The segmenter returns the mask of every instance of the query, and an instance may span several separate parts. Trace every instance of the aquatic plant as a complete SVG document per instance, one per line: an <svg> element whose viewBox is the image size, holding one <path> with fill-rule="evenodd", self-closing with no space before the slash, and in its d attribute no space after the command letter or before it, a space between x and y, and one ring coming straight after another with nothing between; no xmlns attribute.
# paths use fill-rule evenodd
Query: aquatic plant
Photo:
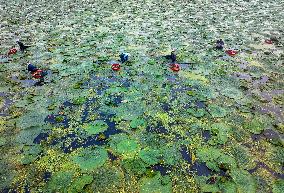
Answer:
<svg viewBox="0 0 284 193"><path fill-rule="evenodd" d="M223 108L219 106L214 104L210 104L209 106L208 104L208 110L212 117L216 118L225 117L227 115L227 111Z"/></svg>
<svg viewBox="0 0 284 193"><path fill-rule="evenodd" d="M130 138L125 134L117 134L110 137L110 141L109 144L111 149L118 154L124 158L124 159L128 158L132 158L137 155L140 150L140 146L139 145L135 140Z"/></svg>
<svg viewBox="0 0 284 193"><path fill-rule="evenodd" d="M210 169L215 171L219 171L220 169L220 168L228 170L228 169L230 170L236 168L237 165L235 159L232 157L223 153L220 149L218 149L211 147L207 147L209 148L204 148L198 149L196 153L197 159L199 159L204 162L206 162L206 166Z"/></svg>
<svg viewBox="0 0 284 193"><path fill-rule="evenodd" d="M229 137L231 133L231 129L230 126L227 125L223 123L215 123L211 125L211 130L210 128L212 135L213 133L213 137L210 141L211 145L212 144L216 143L223 144L227 142Z"/></svg>
<svg viewBox="0 0 284 193"><path fill-rule="evenodd" d="M0 137L0 147L5 145L7 141L5 138L6 137Z"/></svg>
<svg viewBox="0 0 284 193"><path fill-rule="evenodd" d="M166 146L162 146L160 150L162 155L162 162L166 165L177 165L181 160L181 155L179 151L179 147L174 145L170 145Z"/></svg>
<svg viewBox="0 0 284 193"><path fill-rule="evenodd" d="M140 185L139 190L140 193L149 193L153 192L160 193L168 193L172 192L172 184L171 179L167 176L162 176L160 175L162 174L158 173L153 177L151 178L143 177L139 182Z"/></svg>
<svg viewBox="0 0 284 193"><path fill-rule="evenodd" d="M134 129L139 128L145 128L147 124L145 120L143 119L136 118L136 119L131 120L130 125L130 127Z"/></svg>
<svg viewBox="0 0 284 193"><path fill-rule="evenodd" d="M39 145L33 145L31 146L24 146L22 150L22 156L20 162L25 165L26 164L28 164L36 160L41 152L42 152L42 147Z"/></svg>
<svg viewBox="0 0 284 193"><path fill-rule="evenodd" d="M252 193L256 192L256 182L254 178L250 173L245 170L234 168L236 169L234 169L230 171L230 175L235 183L236 183L237 187L236 187L238 192L243 192Z"/></svg>
<svg viewBox="0 0 284 193"><path fill-rule="evenodd" d="M84 187L89 184L91 184L93 180L93 176L89 175L83 175L81 176L80 176L74 180L73 180L71 184L68 188L68 192L73 192L71 193L80 192L84 192Z"/></svg>
<svg viewBox="0 0 284 193"><path fill-rule="evenodd" d="M125 159L124 161L123 159L122 165L125 170L130 174L137 175L141 175L143 174L147 171L147 167L150 166L141 160L143 159Z"/></svg>
<svg viewBox="0 0 284 193"><path fill-rule="evenodd" d="M283 140L281 136L283 129L281 107L283 103L283 66L281 60L283 56L283 40L279 27L283 22L279 0L266 0L265 5L251 1L197 1L186 2L182 1L127 1L127 5L114 1L93 1L89 3L78 3L73 0L45 1L26 1L19 12L20 1L3 1L6 11L0 13L1 26L0 35L6 40L1 44L0 69L0 149L3 155L0 160L0 192L102 192L106 193L123 192L258 192L282 192ZM26 70L25 62L31 62L41 68L50 70L43 85L35 84ZM4 56L13 46L13 39L15 35L33 47L23 53ZM177 62L180 67L179 72L174 73L163 56L169 53L177 47ZM119 53L131 52L131 61L123 64L119 72L112 71L111 65L119 60ZM216 39L225 39L226 49L238 50L236 57L230 57L224 51L214 50ZM198 176L202 169L207 171L206 176ZM59 126L68 121L68 129ZM262 26L269 22L269 29ZM5 105L10 99L12 105ZM53 124L60 125L54 129ZM32 10L27 16L27 10Z"/></svg>
<svg viewBox="0 0 284 193"><path fill-rule="evenodd" d="M47 183L47 187L45 189L46 192L67 192L68 188L68 186L72 183L72 179L74 174L74 172L70 171L59 171L53 174L51 180Z"/></svg>
<svg viewBox="0 0 284 193"><path fill-rule="evenodd" d="M124 120L132 120L142 116L144 112L144 105L142 104L141 103L138 107L136 103L137 102L127 102L129 103L124 103L122 104L117 108L113 110L119 118L120 117Z"/></svg>
<svg viewBox="0 0 284 193"><path fill-rule="evenodd" d="M275 193L282 193L284 190L284 180L282 179L280 179L275 182L274 183L272 186L272 192Z"/></svg>
<svg viewBox="0 0 284 193"><path fill-rule="evenodd" d="M56 116L55 119L56 122L59 123L63 122L65 118L64 116L58 115L60 116Z"/></svg>
<svg viewBox="0 0 284 193"><path fill-rule="evenodd" d="M98 134L103 132L107 130L108 126L103 120L97 120L92 123L85 126L85 130L86 130L88 134Z"/></svg>
<svg viewBox="0 0 284 193"><path fill-rule="evenodd" d="M73 86L74 89L80 89L83 84L83 81L78 81L80 82L75 83Z"/></svg>
<svg viewBox="0 0 284 193"><path fill-rule="evenodd" d="M77 97L79 98L74 98L72 101L73 104L76 105L81 105L85 103L87 99L85 98L87 97Z"/></svg>
<svg viewBox="0 0 284 193"><path fill-rule="evenodd" d="M54 110L57 106L58 105L54 103L52 104L51 104L46 108L51 111L52 110Z"/></svg>
<svg viewBox="0 0 284 193"><path fill-rule="evenodd" d="M209 82L209 81L205 76L198 74L193 73L191 72L181 71L180 73L179 71L179 76L183 77L184 78L194 80L199 81L205 84Z"/></svg>
<svg viewBox="0 0 284 193"><path fill-rule="evenodd" d="M233 193L237 192L237 185L232 181L224 181L226 182L218 183L218 185L219 187L222 192L227 193Z"/></svg>
<svg viewBox="0 0 284 193"><path fill-rule="evenodd" d="M197 182L199 186L199 191L202 192L219 192L220 190L217 183L210 183L210 184L206 182L210 179L208 177L204 176L196 176L195 179Z"/></svg>
<svg viewBox="0 0 284 193"><path fill-rule="evenodd" d="M253 161L254 161L252 157L250 155L249 151L246 147L239 145L234 145L231 149L230 153L234 156L235 159L238 164L238 168L239 167L243 169L252 169L255 165Z"/></svg>
<svg viewBox="0 0 284 193"><path fill-rule="evenodd" d="M101 166L107 161L108 157L107 151L103 148L100 148L98 147L94 149L84 149L80 151L76 154L72 156L72 158L73 162L77 164L82 170L87 171L91 171Z"/></svg>
<svg viewBox="0 0 284 193"><path fill-rule="evenodd" d="M158 150L152 149L146 148L148 149L142 149L139 153L139 157L146 163L150 165L158 164L160 161L161 156L161 152Z"/></svg>
<svg viewBox="0 0 284 193"><path fill-rule="evenodd" d="M125 183L126 183L127 178L124 177L126 176L125 174L121 169L115 166L112 166L108 165L107 167L103 167L99 168L95 171L94 170L93 176L94 180L91 186L90 187L90 191L93 192L104 192L108 193L117 192L123 192L123 191L126 187Z"/></svg>
<svg viewBox="0 0 284 193"><path fill-rule="evenodd" d="M198 117L199 118L204 116L206 112L204 109L196 108L190 108L186 110L188 111L187 112L191 115L195 117Z"/></svg>
<svg viewBox="0 0 284 193"><path fill-rule="evenodd" d="M15 142L21 144L27 144L32 145L34 140L41 132L43 128L39 127L30 127L30 128L22 130L21 129L15 139Z"/></svg>
<svg viewBox="0 0 284 193"><path fill-rule="evenodd" d="M226 89L222 89L220 92L221 94L227 97L237 100L241 99L243 96L242 92L235 88L224 88Z"/></svg>
<svg viewBox="0 0 284 193"><path fill-rule="evenodd" d="M254 117L253 119L247 120L244 124L244 128L250 132L254 134L260 134L265 128L268 124L267 121L266 123L264 117Z"/></svg>
<svg viewBox="0 0 284 193"><path fill-rule="evenodd" d="M44 120L47 115L48 115L48 111L46 109L43 113L41 110L39 110L35 112L29 112L25 114L17 119L16 125L22 129L27 129L33 127L39 127L43 125L44 125Z"/></svg>

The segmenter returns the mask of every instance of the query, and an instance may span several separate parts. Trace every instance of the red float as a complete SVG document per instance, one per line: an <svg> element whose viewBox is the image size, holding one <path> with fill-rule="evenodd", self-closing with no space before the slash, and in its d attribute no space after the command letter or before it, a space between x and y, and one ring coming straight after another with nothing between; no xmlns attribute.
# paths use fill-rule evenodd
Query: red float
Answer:
<svg viewBox="0 0 284 193"><path fill-rule="evenodd" d="M180 68L179 64L172 64L171 66L171 70L175 72L177 72L181 69Z"/></svg>
<svg viewBox="0 0 284 193"><path fill-rule="evenodd" d="M114 64L112 64L112 70L117 71L121 70L120 69L120 64L116 63Z"/></svg>
<svg viewBox="0 0 284 193"><path fill-rule="evenodd" d="M238 52L234 50L227 50L226 53L230 56L235 56Z"/></svg>
<svg viewBox="0 0 284 193"><path fill-rule="evenodd" d="M267 40L266 38L265 43L269 44L273 44L272 40L268 39Z"/></svg>
<svg viewBox="0 0 284 193"><path fill-rule="evenodd" d="M16 54L17 53L17 49L15 48L11 48L8 53L8 55Z"/></svg>
<svg viewBox="0 0 284 193"><path fill-rule="evenodd" d="M37 69L34 73L33 71L32 74L33 78L38 79L42 78L43 76L42 77L43 70L38 69L38 71Z"/></svg>

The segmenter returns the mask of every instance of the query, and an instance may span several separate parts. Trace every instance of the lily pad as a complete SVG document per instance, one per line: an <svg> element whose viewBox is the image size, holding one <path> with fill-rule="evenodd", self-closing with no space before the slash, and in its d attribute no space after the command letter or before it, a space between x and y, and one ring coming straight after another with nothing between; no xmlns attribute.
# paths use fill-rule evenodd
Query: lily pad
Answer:
<svg viewBox="0 0 284 193"><path fill-rule="evenodd" d="M82 105L83 104L88 100L84 97L77 97L79 98L74 98L72 102L74 105Z"/></svg>
<svg viewBox="0 0 284 193"><path fill-rule="evenodd" d="M243 96L242 92L239 90L235 88L226 88L221 90L221 94L227 97L237 100L237 99L241 99Z"/></svg>
<svg viewBox="0 0 284 193"><path fill-rule="evenodd" d="M258 117L251 119L253 120L248 120L248 121L244 123L244 128L250 132L254 134L259 134L265 129L268 124L264 122L264 120L260 118L256 118Z"/></svg>
<svg viewBox="0 0 284 193"><path fill-rule="evenodd" d="M139 157L146 163L150 165L158 164L161 158L161 154L159 150L151 149L144 149L139 152Z"/></svg>
<svg viewBox="0 0 284 193"><path fill-rule="evenodd" d="M236 162L233 157L230 156L225 154L220 150L212 147L208 148L206 148L198 149L197 154L197 158L204 162L206 162L207 167L212 170L217 171L221 170L220 169L220 168L225 169L232 169L236 168L237 165Z"/></svg>
<svg viewBox="0 0 284 193"><path fill-rule="evenodd" d="M92 123L87 126L86 126L85 130L90 134L98 134L103 132L107 130L108 126L105 122L101 120L98 120Z"/></svg>
<svg viewBox="0 0 284 193"><path fill-rule="evenodd" d="M282 193L284 190L284 180L278 179L280 180L278 180L273 184L272 188L272 192L275 193Z"/></svg>
<svg viewBox="0 0 284 193"><path fill-rule="evenodd" d="M147 169L148 165L140 159L125 159L127 160L123 160L122 164L126 171L130 174L141 175L145 173Z"/></svg>
<svg viewBox="0 0 284 193"><path fill-rule="evenodd" d="M237 187L237 191L240 192L255 193L256 191L256 182L253 176L248 172L244 170L238 169L233 169L230 174L234 182L236 183Z"/></svg>
<svg viewBox="0 0 284 193"><path fill-rule="evenodd" d="M0 147L5 145L7 141L4 137L0 137Z"/></svg>
<svg viewBox="0 0 284 193"><path fill-rule="evenodd" d="M187 112L191 115L195 117L199 118L204 116L206 112L204 109L196 108L191 108L187 109Z"/></svg>
<svg viewBox="0 0 284 193"><path fill-rule="evenodd" d="M151 178L144 177L139 181L140 185L139 192L142 193L151 193L155 192L156 193L171 193L172 191L172 185L171 181L166 180L164 181L163 179L168 177L163 177L159 172L158 174Z"/></svg>
<svg viewBox="0 0 284 193"><path fill-rule="evenodd" d="M78 154L73 156L72 158L73 162L77 164L82 170L87 171L91 171L101 166L106 162L108 158L108 154L106 150L102 148L97 148L93 149L84 149L79 152L78 153Z"/></svg>
<svg viewBox="0 0 284 193"><path fill-rule="evenodd" d="M74 173L69 171L67 172L64 171L60 171L53 174L51 180L49 181L47 185L46 192L67 192L67 187L71 184Z"/></svg>
<svg viewBox="0 0 284 193"><path fill-rule="evenodd" d="M22 150L23 152L23 154L28 155L35 155L39 154L42 150L42 147L40 145L36 144L35 145L29 146L24 146Z"/></svg>
<svg viewBox="0 0 284 193"><path fill-rule="evenodd" d="M92 183L93 179L93 176L89 175L83 175L79 177L74 181L72 183L68 189L68 192L73 192L71 193L80 192L85 192L84 189L85 186Z"/></svg>
<svg viewBox="0 0 284 193"><path fill-rule="evenodd" d="M223 144L227 142L228 140L228 138L231 132L231 128L227 125L223 123L215 123L211 125L211 132L212 132L214 137L213 137L211 141L214 143L217 142L215 143Z"/></svg>
<svg viewBox="0 0 284 193"><path fill-rule="evenodd" d="M134 129L139 128L145 128L147 124L145 120L143 119L136 118L138 119L133 119L130 123L130 127Z"/></svg>
<svg viewBox="0 0 284 193"><path fill-rule="evenodd" d="M116 153L120 155L125 159L128 158L132 158L137 155L140 150L140 146L135 140L128 137L127 135L123 134L112 135L111 138L110 143L109 143L112 150Z"/></svg>
<svg viewBox="0 0 284 193"><path fill-rule="evenodd" d="M216 118L225 117L227 115L227 111L223 108L217 105L211 104L209 106L208 104L208 109L209 113L213 116L212 117Z"/></svg>

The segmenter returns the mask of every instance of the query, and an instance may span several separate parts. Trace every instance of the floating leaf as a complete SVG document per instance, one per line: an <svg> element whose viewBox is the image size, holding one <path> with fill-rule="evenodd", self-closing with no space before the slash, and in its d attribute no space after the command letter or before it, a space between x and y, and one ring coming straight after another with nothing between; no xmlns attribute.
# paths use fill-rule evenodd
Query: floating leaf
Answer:
<svg viewBox="0 0 284 193"><path fill-rule="evenodd" d="M236 100L239 99L241 99L243 96L242 92L239 90L235 88L227 88L223 89L220 91L222 95L223 95Z"/></svg>
<svg viewBox="0 0 284 193"><path fill-rule="evenodd" d="M148 165L140 159L127 159L122 161L123 165L123 166L129 174L133 174L140 175L144 174L146 172L147 168Z"/></svg>
<svg viewBox="0 0 284 193"><path fill-rule="evenodd" d="M77 178L73 181L68 189L68 192L73 192L71 193L80 192L84 192L84 190L83 190L86 185L91 184L93 180L93 176L89 175L83 175Z"/></svg>
<svg viewBox="0 0 284 193"><path fill-rule="evenodd" d="M5 145L7 141L4 137L0 137L0 147Z"/></svg>
<svg viewBox="0 0 284 193"><path fill-rule="evenodd" d="M230 174L234 182L236 183L237 187L237 191L240 192L255 193L256 191L256 182L253 176L248 172L247 171L235 168L236 169L232 170Z"/></svg>
<svg viewBox="0 0 284 193"><path fill-rule="evenodd" d="M197 154L197 158L204 162L206 162L207 167L212 170L218 171L221 169L219 168L226 169L232 169L237 167L236 162L233 157L230 156L225 154L220 150L212 147L208 148L206 148L198 149Z"/></svg>
<svg viewBox="0 0 284 193"><path fill-rule="evenodd" d="M172 191L172 185L171 180L169 183L167 179L166 182L165 184L163 178L167 178L161 176L160 173L159 173L152 178L147 178L145 177L140 180L140 185L139 192L142 193L154 193L152 192L159 193L171 193Z"/></svg>
<svg viewBox="0 0 284 193"><path fill-rule="evenodd" d="M71 184L74 173L69 171L67 172L60 171L53 174L51 179L48 183L47 185L46 192L67 192L67 187Z"/></svg>
<svg viewBox="0 0 284 193"><path fill-rule="evenodd" d="M197 74L195 74L191 72L190 72L183 71L179 72L179 75L184 78L195 80L196 80L200 81L204 83L208 83L209 81L205 76Z"/></svg>
<svg viewBox="0 0 284 193"><path fill-rule="evenodd" d="M85 130L90 134L98 134L103 132L107 130L108 126L105 122L101 120L98 120L92 123L87 126L86 126Z"/></svg>
<svg viewBox="0 0 284 193"><path fill-rule="evenodd" d="M85 103L87 99L84 97L80 97L73 99L72 103L75 105L81 105Z"/></svg>
<svg viewBox="0 0 284 193"><path fill-rule="evenodd" d="M158 164L160 160L161 156L161 154L159 150L151 149L144 149L139 152L139 157L146 163L150 165Z"/></svg>
<svg viewBox="0 0 284 193"><path fill-rule="evenodd" d="M248 121L245 123L244 124L244 128L248 130L250 132L256 134L260 134L265 128L267 124L268 123L265 123L263 119L257 117L253 119Z"/></svg>
<svg viewBox="0 0 284 193"><path fill-rule="evenodd" d="M74 163L75 163L83 170L91 171L101 166L105 163L108 158L108 155L106 150L102 148L96 148L94 149L84 149L77 153L79 154L75 155L74 155L72 159Z"/></svg>
<svg viewBox="0 0 284 193"><path fill-rule="evenodd" d="M221 144L222 144L226 143L231 132L231 128L227 125L222 123L215 123L211 125L211 131L214 137L212 138L212 142L215 143L215 142Z"/></svg>
<svg viewBox="0 0 284 193"><path fill-rule="evenodd" d="M146 121L143 119L136 118L138 119L133 119L130 123L130 127L134 129L139 127L144 128L146 127Z"/></svg>
<svg viewBox="0 0 284 193"><path fill-rule="evenodd" d="M113 151L120 155L124 158L132 158L136 155L137 155L140 149L139 145L135 140L131 139L127 136L124 134L119 134L111 136L110 146Z"/></svg>
<svg viewBox="0 0 284 193"><path fill-rule="evenodd" d="M280 180L282 179L278 180L272 185L272 192L275 193L283 193L284 191L284 180Z"/></svg>
<svg viewBox="0 0 284 193"><path fill-rule="evenodd" d="M211 104L209 105L208 106L208 110L209 112L212 116L213 117L215 118L224 117L227 115L227 111L223 108L217 105Z"/></svg>

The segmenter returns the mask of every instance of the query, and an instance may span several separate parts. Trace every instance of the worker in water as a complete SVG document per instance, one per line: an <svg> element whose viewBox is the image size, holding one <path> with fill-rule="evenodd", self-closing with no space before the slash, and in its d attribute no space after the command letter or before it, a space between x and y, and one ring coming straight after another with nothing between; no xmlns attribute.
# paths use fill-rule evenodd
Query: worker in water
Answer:
<svg viewBox="0 0 284 193"><path fill-rule="evenodd" d="M124 63L128 61L129 59L129 54L127 53L121 53L120 56L121 63Z"/></svg>
<svg viewBox="0 0 284 193"><path fill-rule="evenodd" d="M39 82L36 84L43 84L44 82L44 78L47 74L47 72L37 68L37 67L29 63L28 66L28 70L31 74L33 78L38 79L39 79Z"/></svg>
<svg viewBox="0 0 284 193"><path fill-rule="evenodd" d="M214 47L218 50L223 50L224 46L224 41L221 39L220 39L216 41L216 46Z"/></svg>
<svg viewBox="0 0 284 193"><path fill-rule="evenodd" d="M32 46L27 46L23 44L23 43L18 40L16 42L19 46L20 47L20 51L23 52L28 48Z"/></svg>
<svg viewBox="0 0 284 193"><path fill-rule="evenodd" d="M166 55L165 57L167 57L165 58L171 60L172 63L175 63L176 61L176 57L177 59L176 54L176 50L174 50L176 49L172 50L170 55Z"/></svg>

